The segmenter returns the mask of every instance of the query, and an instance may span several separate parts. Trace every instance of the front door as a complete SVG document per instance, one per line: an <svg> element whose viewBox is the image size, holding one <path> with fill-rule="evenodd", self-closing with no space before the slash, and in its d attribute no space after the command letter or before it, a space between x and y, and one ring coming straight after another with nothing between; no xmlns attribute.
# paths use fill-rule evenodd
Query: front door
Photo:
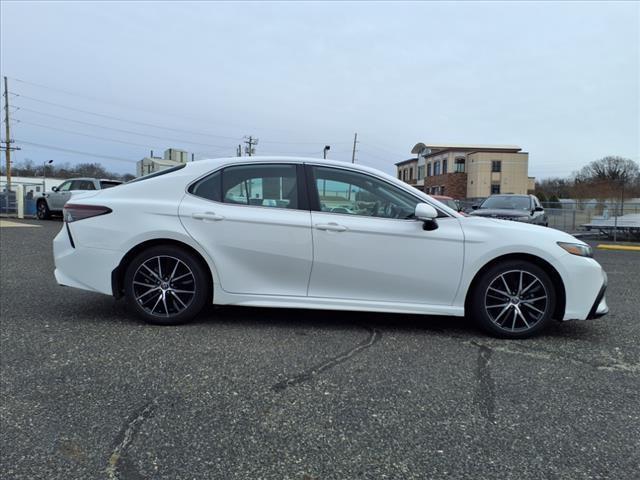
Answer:
<svg viewBox="0 0 640 480"><path fill-rule="evenodd" d="M57 191L52 191L49 193L48 202L49 208L52 210L62 210L63 206L67 202L71 195L71 188L73 181L69 180L64 182L58 187Z"/></svg>
<svg viewBox="0 0 640 480"><path fill-rule="evenodd" d="M301 188L304 175L302 165L273 163L263 164L253 164L229 166L206 177L192 185L181 203L179 211L180 217L187 231L208 253L214 262L223 289L229 293L306 296L312 261L311 215Z"/></svg>
<svg viewBox="0 0 640 480"><path fill-rule="evenodd" d="M325 297L371 301L379 301L451 305L456 294L462 271L464 250L462 229L457 218L444 215L438 219L437 230L424 231L423 223L412 218L416 206L421 200L389 182L365 173L340 168L320 166L307 166L310 182L318 193L312 191L312 225L314 248L314 261L308 293L309 297Z"/></svg>

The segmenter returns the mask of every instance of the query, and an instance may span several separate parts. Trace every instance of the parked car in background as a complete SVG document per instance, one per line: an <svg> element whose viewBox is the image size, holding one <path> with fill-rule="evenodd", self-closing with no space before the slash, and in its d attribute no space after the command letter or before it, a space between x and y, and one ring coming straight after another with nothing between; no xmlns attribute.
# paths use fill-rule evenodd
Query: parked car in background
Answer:
<svg viewBox="0 0 640 480"><path fill-rule="evenodd" d="M429 195L433 198L448 206L448 207L453 209L459 212L460 208L458 202L451 197L447 196L437 195Z"/></svg>
<svg viewBox="0 0 640 480"><path fill-rule="evenodd" d="M444 204L450 208L455 210L462 214L462 215L467 216L467 213L463 212L463 210L459 202L451 197L447 196L437 195L429 195L433 198Z"/></svg>
<svg viewBox="0 0 640 480"><path fill-rule="evenodd" d="M498 195L493 195L484 200L481 204L473 206L473 210L470 215L516 221L540 225L544 226L548 226L548 218L544 210L537 197L533 195L500 194Z"/></svg>
<svg viewBox="0 0 640 480"><path fill-rule="evenodd" d="M117 188L80 196L64 206L65 224L54 240L55 277L59 284L126 298L129 308L151 324L179 324L194 318L206 304L368 311L461 316L467 314L493 335L517 339L537 333L553 320L597 318L609 311L604 296L607 278L587 244L564 232L530 225L462 215L398 179L362 165L309 158L257 157L237 157L191 162L129 182ZM340 199L345 211L323 211L322 198ZM324 184L332 191L330 197L323 192Z"/></svg>
<svg viewBox="0 0 640 480"><path fill-rule="evenodd" d="M50 218L51 214L62 214L62 210L65 204L73 195L77 193L98 190L102 190L120 185L121 181L109 179L83 178L72 178L44 193L37 201L36 206L37 218L42 220Z"/></svg>

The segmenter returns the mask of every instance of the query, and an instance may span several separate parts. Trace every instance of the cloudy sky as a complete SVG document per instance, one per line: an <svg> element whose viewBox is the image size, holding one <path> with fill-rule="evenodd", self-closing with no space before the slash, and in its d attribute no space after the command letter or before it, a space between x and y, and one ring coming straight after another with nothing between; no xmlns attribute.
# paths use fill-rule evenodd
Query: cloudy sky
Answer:
<svg viewBox="0 0 640 480"><path fill-rule="evenodd" d="M13 135L21 149L16 160L71 162L99 161L118 172L133 172L136 160L169 147L182 148L201 156L231 156L246 134L259 137L258 153L321 156L324 144L331 145L331 158L350 160L354 132L358 132L357 161L393 173L393 163L408 157L415 142L517 144L530 153L530 174L539 177L567 175L587 162L609 154L640 160L640 2L539 2L388 3L380 2L253 3L157 2L1 2L1 74L9 77Z"/></svg>

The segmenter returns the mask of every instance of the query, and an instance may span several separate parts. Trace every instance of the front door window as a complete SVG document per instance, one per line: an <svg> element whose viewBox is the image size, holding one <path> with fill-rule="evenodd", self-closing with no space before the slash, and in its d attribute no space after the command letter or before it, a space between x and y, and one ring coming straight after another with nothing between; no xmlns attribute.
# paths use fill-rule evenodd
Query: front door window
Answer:
<svg viewBox="0 0 640 480"><path fill-rule="evenodd" d="M418 199L406 192L388 183L371 176L357 172L320 166L312 167L320 203L320 210L325 212L374 217L397 219L407 219L413 216Z"/></svg>

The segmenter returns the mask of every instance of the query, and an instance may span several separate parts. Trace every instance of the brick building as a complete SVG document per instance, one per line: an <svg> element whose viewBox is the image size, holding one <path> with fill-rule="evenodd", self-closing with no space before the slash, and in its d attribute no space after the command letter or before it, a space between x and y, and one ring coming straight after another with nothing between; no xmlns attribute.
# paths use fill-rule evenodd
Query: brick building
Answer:
<svg viewBox="0 0 640 480"><path fill-rule="evenodd" d="M416 157L396 163L398 178L430 194L450 196L457 199L474 198L483 198L496 193L508 193L525 194L533 191L535 182L534 177L528 177L528 153L517 146L502 145L496 146L488 145L425 144L417 143L411 151Z"/></svg>

